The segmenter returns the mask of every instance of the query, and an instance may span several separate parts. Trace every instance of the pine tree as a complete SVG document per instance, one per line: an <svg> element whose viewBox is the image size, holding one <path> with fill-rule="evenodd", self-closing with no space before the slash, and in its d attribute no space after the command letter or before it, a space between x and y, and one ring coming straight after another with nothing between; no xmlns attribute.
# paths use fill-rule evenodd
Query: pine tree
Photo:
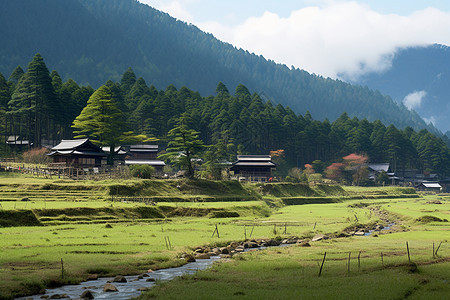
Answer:
<svg viewBox="0 0 450 300"><path fill-rule="evenodd" d="M95 91L89 99L86 106L73 122L72 127L77 130L74 130L75 138L81 138L90 137L92 141L101 145L117 145L124 126L123 114L113 99L112 91L105 84Z"/></svg>
<svg viewBox="0 0 450 300"><path fill-rule="evenodd" d="M24 74L24 72L20 65L16 67L8 79L8 84L10 88L10 93L12 94L16 86L20 79Z"/></svg>
<svg viewBox="0 0 450 300"><path fill-rule="evenodd" d="M173 162L185 170L186 170L188 178L194 178L194 173L193 160L205 147L203 143L199 138L199 132L189 128L187 125L190 121L187 115L183 114L177 121L177 125L169 131L168 136L170 140L165 154L160 155L158 158Z"/></svg>
<svg viewBox="0 0 450 300"><path fill-rule="evenodd" d="M125 73L123 75L121 79L120 86L125 96L126 95L130 92L130 91L132 87L136 81L136 76L132 68L130 66Z"/></svg>
<svg viewBox="0 0 450 300"><path fill-rule="evenodd" d="M52 81L48 70L40 54L36 54L31 62L29 63L27 72L21 77L16 87L9 103L10 112L20 124L20 128L25 125L24 131L26 135L35 146L39 147L44 136L50 139L52 134L51 129L52 123L56 121L61 112L61 108L58 102L53 88Z"/></svg>

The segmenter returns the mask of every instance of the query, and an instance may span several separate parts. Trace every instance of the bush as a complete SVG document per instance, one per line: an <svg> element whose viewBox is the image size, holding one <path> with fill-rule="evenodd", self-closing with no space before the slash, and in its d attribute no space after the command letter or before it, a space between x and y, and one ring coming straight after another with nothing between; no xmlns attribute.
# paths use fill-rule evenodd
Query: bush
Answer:
<svg viewBox="0 0 450 300"><path fill-rule="evenodd" d="M47 156L48 150L49 149L43 148L35 148L30 150L23 153L23 159L25 163L42 164L47 164L50 162L50 158Z"/></svg>
<svg viewBox="0 0 450 300"><path fill-rule="evenodd" d="M145 179L149 179L155 172L155 171L154 167L147 165L133 165L131 166L130 167L130 172L133 177L137 177Z"/></svg>

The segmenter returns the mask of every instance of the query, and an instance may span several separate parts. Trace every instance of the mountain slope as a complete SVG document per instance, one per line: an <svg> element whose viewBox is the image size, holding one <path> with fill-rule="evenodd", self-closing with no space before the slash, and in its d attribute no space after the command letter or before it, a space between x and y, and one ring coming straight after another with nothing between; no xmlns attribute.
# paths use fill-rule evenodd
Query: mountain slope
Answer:
<svg viewBox="0 0 450 300"><path fill-rule="evenodd" d="M432 45L425 47L417 47L402 49L397 52L393 59L391 68L383 73L370 73L361 78L357 83L366 85L373 89L377 89L384 93L391 95L397 102L402 102L409 95L418 92L413 108L423 117L428 120L433 121L438 128L444 132L450 131L450 103L449 99L450 89L450 48L442 45Z"/></svg>
<svg viewBox="0 0 450 300"><path fill-rule="evenodd" d="M109 79L119 80L123 72L130 66L149 83L159 88L172 84L178 87L185 85L206 95L213 93L219 80L232 89L240 83L274 102L289 106L297 113L310 112L315 119L336 119L343 111L352 116L374 120L379 119L387 124L394 124L399 127L411 126L416 129L427 128L426 124L416 113L396 104L391 98L366 88L313 75L298 69L292 69L222 42L192 26L176 20L168 15L133 0L15 0L0 2L0 71L7 77L18 64L25 66L34 54L38 52L44 57L49 68L58 70L64 79L72 78L82 84L90 84L97 87Z"/></svg>

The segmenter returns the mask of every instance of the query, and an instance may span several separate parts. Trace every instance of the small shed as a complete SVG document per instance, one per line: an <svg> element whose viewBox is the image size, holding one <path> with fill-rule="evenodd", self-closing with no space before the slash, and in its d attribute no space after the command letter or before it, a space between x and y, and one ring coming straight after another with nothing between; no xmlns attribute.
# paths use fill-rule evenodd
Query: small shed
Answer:
<svg viewBox="0 0 450 300"><path fill-rule="evenodd" d="M231 169L234 173L239 179L243 178L247 180L254 181L268 181L272 176L272 169L276 168L276 164L272 162L270 155L237 155L237 161L233 163Z"/></svg>
<svg viewBox="0 0 450 300"><path fill-rule="evenodd" d="M421 182L417 187L418 190L423 191L429 191L438 192L442 191L442 187L439 183L435 182Z"/></svg>
<svg viewBox="0 0 450 300"><path fill-rule="evenodd" d="M87 139L83 139L63 140L57 145L51 149L52 153L47 154L52 157L54 163L64 163L66 167L84 168L95 167L100 167L102 163L102 159L106 156L105 152L99 147L95 145Z"/></svg>

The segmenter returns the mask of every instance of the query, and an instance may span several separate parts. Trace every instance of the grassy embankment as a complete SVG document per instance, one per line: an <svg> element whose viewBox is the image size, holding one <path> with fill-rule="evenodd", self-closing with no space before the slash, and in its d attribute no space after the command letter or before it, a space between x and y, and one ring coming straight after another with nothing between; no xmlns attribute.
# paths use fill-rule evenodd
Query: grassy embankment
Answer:
<svg viewBox="0 0 450 300"><path fill-rule="evenodd" d="M0 228L0 265L2 276L0 283L0 298L36 293L45 287L84 280L90 272L102 275L127 274L136 274L150 269L174 266L184 262L176 258L191 247L205 244L222 245L235 240L242 240L253 231L252 238L265 238L291 236L310 237L318 233L337 233L355 224L356 219L363 224L379 222L379 218L368 210L366 205L358 205L361 201L391 209L404 219L404 226L417 226L412 215L397 213L393 204L398 202L398 209L402 210L403 201L417 203L417 210L428 208L424 199L409 199L401 198L415 196L409 190L391 188L371 190L344 189L337 187L318 186L313 188L307 186L287 184L259 185L241 185L235 182L177 181L118 181L84 182L26 178L22 177L8 178L2 177L0 185L0 223L10 228ZM293 252L304 250L294 247L271 257L264 258L266 254L251 254L245 261L235 260L222 268L229 268L235 264L238 272L241 262L253 262L257 271L259 263L271 265L270 261L278 257L288 269L297 272L299 262ZM328 248L344 253L354 242L344 243L338 239L316 244L314 242L307 257L312 259L310 263L315 267L318 257ZM125 195L129 195L173 202L159 202L156 206L130 202L112 202L110 198L117 200ZM448 234L448 227L432 226L430 232L419 239L429 248L428 242L442 240L437 236L429 236L438 227L441 234ZM380 249L378 242L383 239L378 239L354 240L359 242L372 240L375 245L361 245L359 249ZM283 203L309 203L315 200L326 204L288 205ZM282 267L275 267L268 275L278 277ZM217 223L221 237L210 237ZM64 260L65 277L61 278L60 258ZM172 248L166 249L165 236L170 238ZM309 266L306 262L300 269L308 275ZM249 297L258 296L252 293L244 292ZM446 253L447 249L444 244L440 251ZM332 264L327 262L327 270L331 270ZM391 196L395 201L385 200ZM30 201L20 201L26 197ZM448 212L448 199L445 204Z"/></svg>

